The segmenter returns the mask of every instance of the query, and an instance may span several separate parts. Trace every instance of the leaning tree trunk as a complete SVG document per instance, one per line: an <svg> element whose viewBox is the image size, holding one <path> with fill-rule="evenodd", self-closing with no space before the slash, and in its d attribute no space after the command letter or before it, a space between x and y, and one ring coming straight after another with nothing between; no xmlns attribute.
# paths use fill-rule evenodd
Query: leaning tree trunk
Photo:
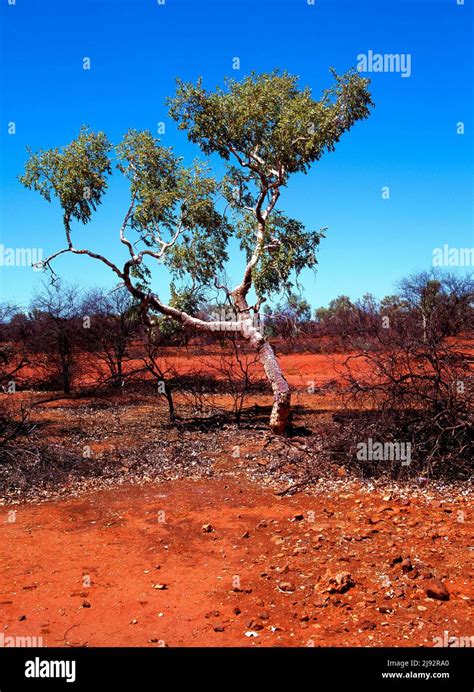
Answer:
<svg viewBox="0 0 474 692"><path fill-rule="evenodd" d="M273 433L278 435L282 435L286 433L289 427L291 411L291 394L289 385L284 376L280 367L278 360L272 347L261 333L252 323L252 319L249 316L246 320L241 322L242 329L241 333L257 351L262 364L273 391L274 400L270 418L269 425Z"/></svg>
<svg viewBox="0 0 474 692"><path fill-rule="evenodd" d="M264 340L259 350L260 358L273 391L274 400L269 423L271 430L276 434L281 435L287 432L290 420L291 410L291 394L289 385L282 372L274 351L271 345Z"/></svg>
<svg viewBox="0 0 474 692"><path fill-rule="evenodd" d="M197 330L203 332L224 331L228 329L239 332L250 344L258 354L272 388L274 399L269 424L273 433L279 435L285 434L289 428L291 409L291 398L290 387L283 374L273 349L259 329L255 327L254 321L256 316L252 319L245 297L246 283L239 287L232 294L240 318L236 321L230 322L218 320L207 322L186 313L176 308L162 304L154 295L150 294L144 298L143 293L129 282L127 286L133 295L141 299L144 311L150 305L159 312Z"/></svg>

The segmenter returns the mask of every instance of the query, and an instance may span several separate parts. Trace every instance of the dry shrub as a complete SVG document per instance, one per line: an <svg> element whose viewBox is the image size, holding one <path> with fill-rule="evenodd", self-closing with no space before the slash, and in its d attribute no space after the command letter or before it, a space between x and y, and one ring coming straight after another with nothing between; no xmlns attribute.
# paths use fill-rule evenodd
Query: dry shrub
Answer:
<svg viewBox="0 0 474 692"><path fill-rule="evenodd" d="M365 476L386 472L396 477L416 475L446 479L468 479L472 471L473 448L472 441L472 416L474 397L474 384L469 353L457 343L445 338L421 338L406 325L404 330L381 330L379 337L379 349L367 350L346 359L344 373L346 388L343 399L345 411L335 417L338 427L336 433L336 452L357 466ZM410 444L410 462L402 464L400 458L366 459L359 452L361 443L367 443L369 438L374 442L404 444ZM361 357L369 367L367 376L356 375L355 361Z"/></svg>

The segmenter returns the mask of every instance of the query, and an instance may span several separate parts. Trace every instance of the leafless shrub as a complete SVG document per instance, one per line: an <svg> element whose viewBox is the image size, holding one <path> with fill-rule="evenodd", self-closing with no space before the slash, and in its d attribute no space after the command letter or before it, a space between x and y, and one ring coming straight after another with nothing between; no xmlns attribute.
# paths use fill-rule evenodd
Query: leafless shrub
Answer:
<svg viewBox="0 0 474 692"><path fill-rule="evenodd" d="M474 385L471 367L472 359L463 344L449 339L431 325L424 323L421 330L412 312L403 320L398 321L395 328L378 331L377 338L379 347L364 350L346 359L343 375L347 388L344 398L345 412L339 416L339 451L368 474L388 470L394 475L412 475L467 478L472 470L472 414L474 399ZM358 457L357 446L370 439L385 444L409 444L410 459L401 464L399 459L385 458L369 459Z"/></svg>
<svg viewBox="0 0 474 692"><path fill-rule="evenodd" d="M24 369L29 363L28 354L26 350L24 342L18 330L18 323L21 322L21 316L16 308L10 305L0 304L0 389L5 393L14 391L21 382Z"/></svg>
<svg viewBox="0 0 474 692"><path fill-rule="evenodd" d="M164 343L166 339L161 330L151 323L145 323L140 332L140 338L139 345L140 349L138 360L142 365L135 369L134 376L136 377L142 375L148 376L145 382L150 384L155 394L163 396L167 403L169 419L170 423L174 422L177 417L173 396L173 385L179 386L179 378L175 368L167 359L164 353Z"/></svg>
<svg viewBox="0 0 474 692"><path fill-rule="evenodd" d="M81 306L83 325L83 335L82 342L84 351L93 357L93 361L89 360L88 373L99 386L111 386L114 390L122 392L127 380L130 376L131 369L127 367L134 358L133 349L134 342L138 335L141 324L141 316L138 308L127 290L121 287L112 291L95 289L87 294Z"/></svg>
<svg viewBox="0 0 474 692"><path fill-rule="evenodd" d="M82 324L80 314L80 290L74 286L68 286L58 281L54 284L48 285L33 299L29 315L24 317L22 328L23 332L22 337L37 372L43 372L43 383L36 383L36 388L60 389L67 395L71 393L75 378L79 375L82 332Z"/></svg>
<svg viewBox="0 0 474 692"><path fill-rule="evenodd" d="M219 384L219 389L224 391L226 395L230 397L232 404L232 415L235 422L239 427L242 421L242 416L247 399L251 393L261 392L267 389L259 361L258 355L246 349L242 340L236 335L231 333L226 335L221 341L220 352L211 360L206 360L206 367L210 375L214 375L215 379Z"/></svg>

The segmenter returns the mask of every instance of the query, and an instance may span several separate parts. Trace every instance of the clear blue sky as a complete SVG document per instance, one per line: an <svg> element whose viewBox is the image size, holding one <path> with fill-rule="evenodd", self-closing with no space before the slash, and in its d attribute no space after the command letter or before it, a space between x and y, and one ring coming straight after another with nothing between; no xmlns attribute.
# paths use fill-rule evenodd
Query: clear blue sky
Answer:
<svg viewBox="0 0 474 692"><path fill-rule="evenodd" d="M373 73L371 87L376 107L371 116L346 134L334 153L329 154L305 176L297 176L283 192L280 208L312 228L330 227L320 249L318 274L304 274L305 296L313 306L323 305L341 292L355 298L369 291L380 297L391 292L402 275L431 266L433 249L447 243L455 248L472 246L472 0L460 6L453 0L317 0L312 7L304 0L166 0L164 7L153 0L18 0L11 6L1 0L2 43L1 158L1 243L8 247L43 247L45 255L63 246L63 232L57 206L22 188L16 179L26 160L26 146L47 148L69 142L84 123L118 141L128 128L147 128L155 132L160 120L167 125L163 140L190 161L197 153L167 115L164 98L173 93L176 76L191 81L202 75L207 88L222 84L225 75L237 78L253 71L269 71L278 66L300 76L302 85L309 85L317 95L330 84L329 65L342 72L355 65L360 52L411 54L412 67L410 79L395 73ZM76 243L106 251L117 247L117 229L126 207L126 190L117 180L91 226L76 230ZM20 267L0 268L3 299L25 305L43 280L42 274ZM67 256L56 263L57 270L66 280L86 286L114 284L111 274L92 260ZM238 279L240 262L235 252L228 273ZM154 283L161 297L167 297L167 277ZM381 187L390 186L390 200L382 200ZM232 58L240 57L241 72L232 69ZM83 57L91 58L91 71L83 71ZM465 122L465 135L456 134L457 122ZM16 123L16 135L8 135L7 123Z"/></svg>

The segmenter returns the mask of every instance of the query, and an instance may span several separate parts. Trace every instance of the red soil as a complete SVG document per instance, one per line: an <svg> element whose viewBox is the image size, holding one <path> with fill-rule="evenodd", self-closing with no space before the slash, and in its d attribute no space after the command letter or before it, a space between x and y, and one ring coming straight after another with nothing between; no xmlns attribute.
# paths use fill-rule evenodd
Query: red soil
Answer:
<svg viewBox="0 0 474 692"><path fill-rule="evenodd" d="M467 584L470 568L468 503L463 496L451 496L446 502L382 497L380 492L363 493L358 485L347 494L324 490L319 494L281 498L240 478L177 481L94 492L85 497L16 507L16 522L8 521L8 507L2 508L0 594L4 636L43 636L44 646L345 646L432 646L445 630L455 637L474 635L469 617L474 594ZM356 584L343 593L325 593L330 577L348 571ZM427 597L426 591L434 577L443 580L451 595L445 602ZM406 571L396 559L410 555L413 568ZM203 532L204 524L212 524L213 531ZM249 631L257 632L258 637L244 636Z"/></svg>
<svg viewBox="0 0 474 692"><path fill-rule="evenodd" d="M305 353L293 353L291 354L277 354L280 364L290 385L295 388L321 387L332 381L339 381L345 370L343 365L350 353L325 354ZM159 361L164 373L168 373L168 377L177 375L210 374L219 379L223 379L223 373L219 371L219 363L220 353L205 353L201 355L186 353L185 349L164 349ZM89 355L79 358L79 371L74 378L76 387L93 385L110 376L110 372L101 360ZM27 384L39 377L46 377L53 372L47 358L30 356L31 364L22 368L20 378ZM138 357L124 362L124 375L143 368L143 362ZM351 361L351 367L354 373L363 374L368 371L367 363L360 357ZM250 372L265 379L263 368L259 362L250 366ZM231 370L234 361L229 353L227 367ZM142 377L152 377L145 372Z"/></svg>

